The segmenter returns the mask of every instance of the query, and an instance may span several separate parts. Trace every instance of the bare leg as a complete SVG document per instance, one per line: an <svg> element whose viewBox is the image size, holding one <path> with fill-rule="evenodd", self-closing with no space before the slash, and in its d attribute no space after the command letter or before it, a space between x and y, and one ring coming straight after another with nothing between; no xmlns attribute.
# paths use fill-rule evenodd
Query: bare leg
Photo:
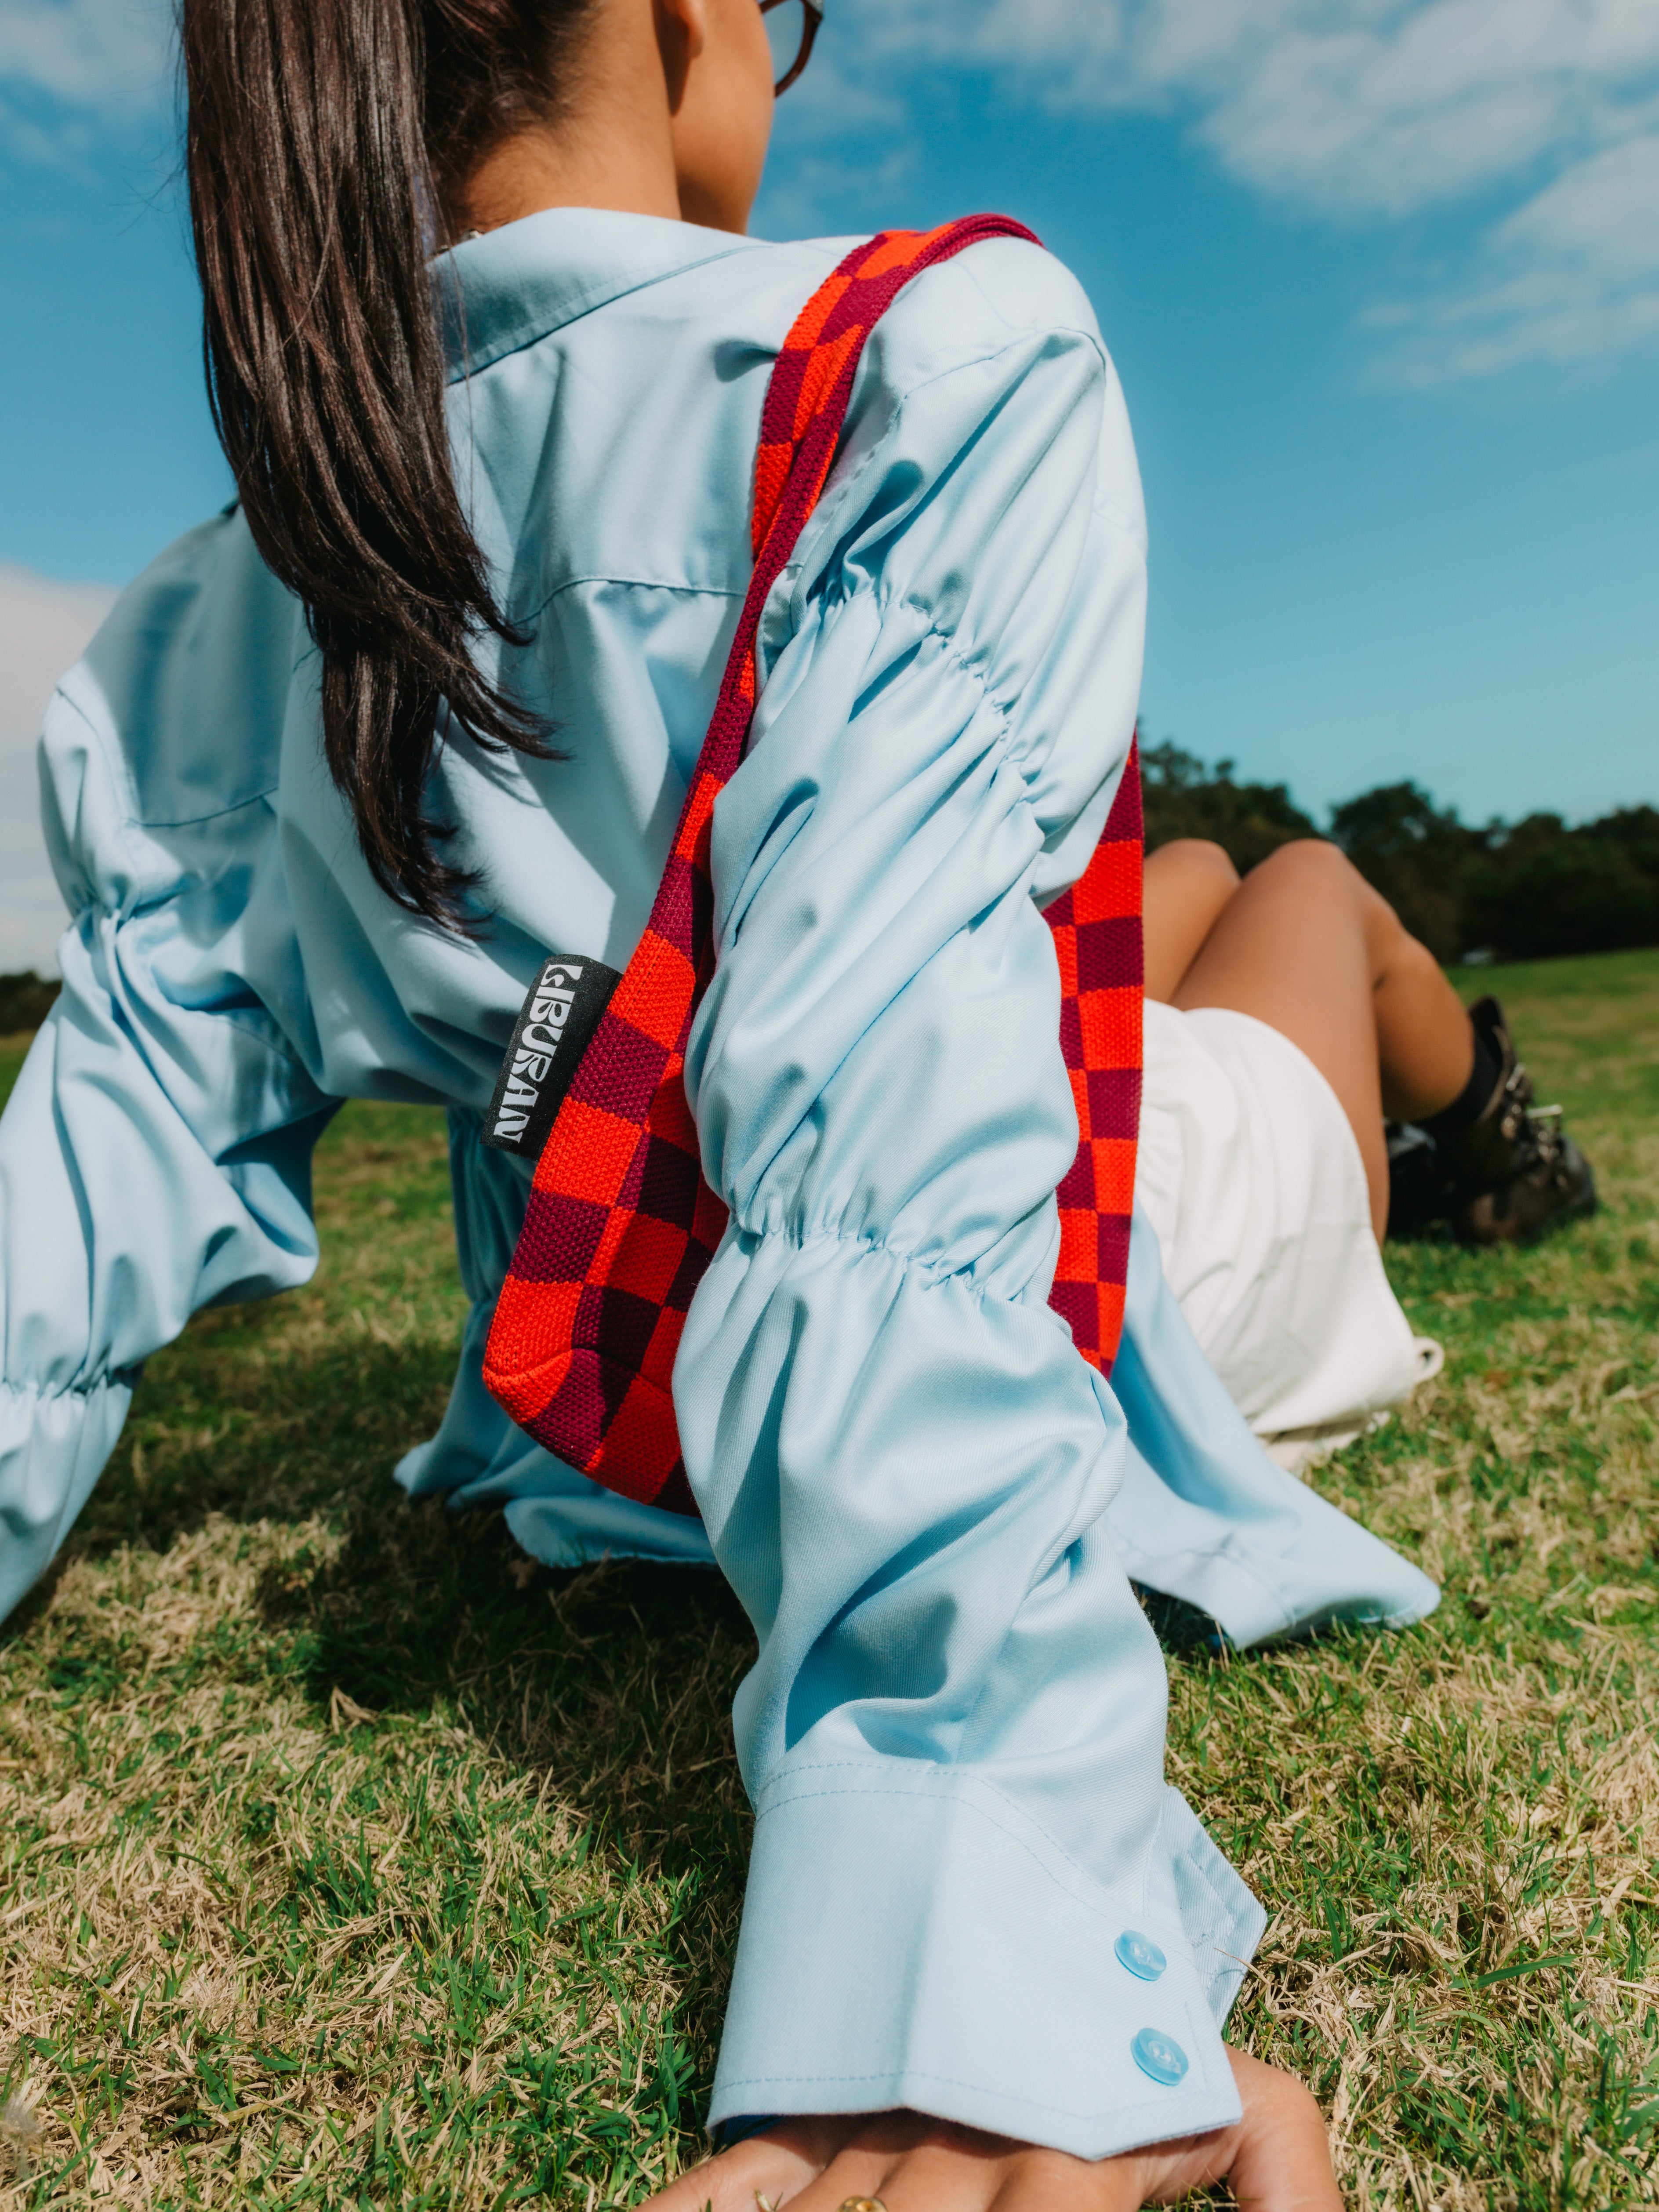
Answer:
<svg viewBox="0 0 1659 2212"><path fill-rule="evenodd" d="M1474 1064L1472 1033L1463 1007L1431 954L1406 932L1391 909L1334 844L1302 840L1280 848L1242 881L1170 998L1183 1011L1205 1006L1231 1008L1266 1022L1298 1046L1329 1081L1354 1130L1366 1172L1374 1227L1380 1241L1388 1220L1389 1181L1382 1118L1421 1119L1451 1103L1466 1085Z"/></svg>
<svg viewBox="0 0 1659 2212"><path fill-rule="evenodd" d="M1146 996L1168 1004L1214 925L1238 889L1241 879L1229 856L1219 845L1200 839L1179 839L1163 846L1146 858L1143 909Z"/></svg>

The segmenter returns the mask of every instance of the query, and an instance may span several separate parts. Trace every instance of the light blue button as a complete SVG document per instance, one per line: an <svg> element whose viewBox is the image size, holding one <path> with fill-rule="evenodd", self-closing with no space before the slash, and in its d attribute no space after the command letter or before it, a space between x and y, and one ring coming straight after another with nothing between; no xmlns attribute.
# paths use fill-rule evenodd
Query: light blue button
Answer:
<svg viewBox="0 0 1659 2212"><path fill-rule="evenodd" d="M1188 2072L1189 2062L1183 2050L1174 2039L1155 2030L1143 2029L1133 2039L1130 2051L1138 2068L1160 2086L1175 2086Z"/></svg>
<svg viewBox="0 0 1659 2212"><path fill-rule="evenodd" d="M1115 1958L1132 1975L1145 1981L1154 1981L1166 1971L1167 1960L1163 1950L1148 1937L1133 1929L1121 1934L1114 1947Z"/></svg>

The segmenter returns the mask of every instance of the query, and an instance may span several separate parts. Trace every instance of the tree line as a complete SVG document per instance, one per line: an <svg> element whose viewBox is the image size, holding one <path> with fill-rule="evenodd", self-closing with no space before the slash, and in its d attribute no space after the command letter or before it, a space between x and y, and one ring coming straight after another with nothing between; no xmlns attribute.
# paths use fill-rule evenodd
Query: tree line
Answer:
<svg viewBox="0 0 1659 2212"><path fill-rule="evenodd" d="M1168 740L1142 750L1147 848L1188 836L1214 841L1243 872L1285 842L1307 837L1328 836L1396 910L1405 926L1443 962L1455 962L1471 953L1498 959L1530 958L1659 944L1659 810L1649 805L1620 808L1592 823L1571 827L1553 812L1474 828L1411 781L1382 786L1335 805L1323 830L1292 801L1287 785L1238 781L1230 758L1207 767L1200 758Z"/></svg>
<svg viewBox="0 0 1659 2212"><path fill-rule="evenodd" d="M43 1022L59 989L57 981L45 981L32 970L0 974L0 1037L33 1031Z"/></svg>

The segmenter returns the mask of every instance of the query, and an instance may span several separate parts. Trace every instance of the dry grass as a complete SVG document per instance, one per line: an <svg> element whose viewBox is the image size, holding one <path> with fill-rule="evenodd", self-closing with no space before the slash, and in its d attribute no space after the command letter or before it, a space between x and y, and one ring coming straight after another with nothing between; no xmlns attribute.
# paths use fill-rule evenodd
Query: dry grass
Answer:
<svg viewBox="0 0 1659 2212"><path fill-rule="evenodd" d="M555 1735L640 1754L639 1712L618 1728L624 1698L661 1720L653 1685L600 1669L564 1714L545 1699L548 1646L491 1687L522 1692L517 1741L492 1702L489 1729L460 1691L414 1712L374 1711L293 1666L295 1636L270 1625L341 1568L345 1553L322 1522L238 1524L216 1513L158 1555L132 1551L70 1566L36 1629L41 1676L13 1708L7 1735L10 1824L4 2033L21 2060L12 2097L43 2123L28 2201L355 2203L489 2204L543 2193L583 2201L664 2175L695 2058L675 2029L683 1984L710 1977L721 1916L693 1860L674 1867L642 1830L610 1843L581 1786L564 1787ZM616 1638L615 1607L569 1602L562 1609ZM697 1676L686 1688L711 1705L725 1686Z"/></svg>
<svg viewBox="0 0 1659 2212"><path fill-rule="evenodd" d="M1447 1370L1383 1435L1321 1474L1321 1486L1414 1555L1447 1586L1441 1612L1414 1632L1178 1668L1173 1749L1177 1775L1276 1913L1236 2024L1257 2050L1307 2071L1332 2111L1344 2180L1357 2206L1606 2207L1659 2203L1659 957L1627 955L1506 971L1498 980L1548 1096L1562 1096L1599 1170L1607 1205L1598 1218L1534 1253L1470 1256L1434 1245L1391 1253L1391 1271L1417 1326L1446 1340Z"/></svg>
<svg viewBox="0 0 1659 2212"><path fill-rule="evenodd" d="M525 1562L495 1522L407 1507L386 1480L392 1457L441 1411L459 1318L440 1131L416 1110L353 1108L328 1135L318 1166L328 1261L312 1290L269 1307L206 1316L151 1369L127 1438L53 1579L0 1640L0 2185L12 2204L451 2206L632 2202L690 2154L714 2043L747 1833L726 1716L748 1648L742 1617L714 1577L623 1566L556 1577ZM1395 1257L1415 1321L1448 1341L1448 1370L1411 1413L1319 1480L1446 1580L1441 1613L1404 1638L1339 1638L1273 1655L1175 1660L1171 1768L1275 1912L1235 2032L1311 2077L1331 2112L1351 2201L1371 2208L1613 2206L1659 2204L1659 1763L1656 1750L1659 1346L1659 957L1632 954L1504 975L1534 1060L1591 1145L1610 1203L1601 1217L1534 1255L1477 1258L1430 1246Z"/></svg>

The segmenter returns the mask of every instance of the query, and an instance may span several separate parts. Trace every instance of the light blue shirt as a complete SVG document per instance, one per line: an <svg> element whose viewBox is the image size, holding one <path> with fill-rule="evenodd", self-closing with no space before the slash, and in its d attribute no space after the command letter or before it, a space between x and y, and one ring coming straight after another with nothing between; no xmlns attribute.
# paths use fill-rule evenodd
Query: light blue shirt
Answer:
<svg viewBox="0 0 1659 2212"><path fill-rule="evenodd" d="M449 1109L460 1266L474 1308L449 1413L398 1471L407 1490L501 1504L520 1542L550 1563L625 1552L723 1568L760 1639L735 1715L757 1834L712 2116L912 2106L1092 2156L1229 2121L1238 2111L1218 2031L1263 1917L1163 1774L1165 1674L1125 1571L1205 1607L1241 1644L1334 1615L1399 1622L1428 1609L1433 1585L1266 1460L1206 1365L1165 1287L1150 1230L1134 1231L1126 1347L1108 1389L1046 1304L1059 1241L1054 1193L1077 1143L1043 902L1082 871L1123 767L1139 687L1146 565L1139 479L1121 393L1085 298L1052 258L1014 241L983 243L911 284L869 343L836 472L763 623L763 690L750 754L715 811L718 972L694 1030L686 1079L707 1167L732 1223L691 1310L675 1375L676 1409L702 1525L612 1498L531 1443L483 1392L478 1358L525 1201L526 1171L478 1143L479 1116L526 985L550 949L624 965L645 921L749 575L748 506L762 394L783 333L847 242L769 246L645 217L562 210L461 246L448 263L457 477L526 649L496 650L503 679L556 720L562 763L444 750L431 798L479 884L471 939L412 920L374 888L319 754L315 650L234 512L179 540L131 586L55 700L43 745L46 833L75 921L61 951L65 985L0 1127L0 1607L41 1574L113 1447L141 1363L202 1306L293 1287L315 1266L308 1157L340 1097L423 1099Z"/></svg>

